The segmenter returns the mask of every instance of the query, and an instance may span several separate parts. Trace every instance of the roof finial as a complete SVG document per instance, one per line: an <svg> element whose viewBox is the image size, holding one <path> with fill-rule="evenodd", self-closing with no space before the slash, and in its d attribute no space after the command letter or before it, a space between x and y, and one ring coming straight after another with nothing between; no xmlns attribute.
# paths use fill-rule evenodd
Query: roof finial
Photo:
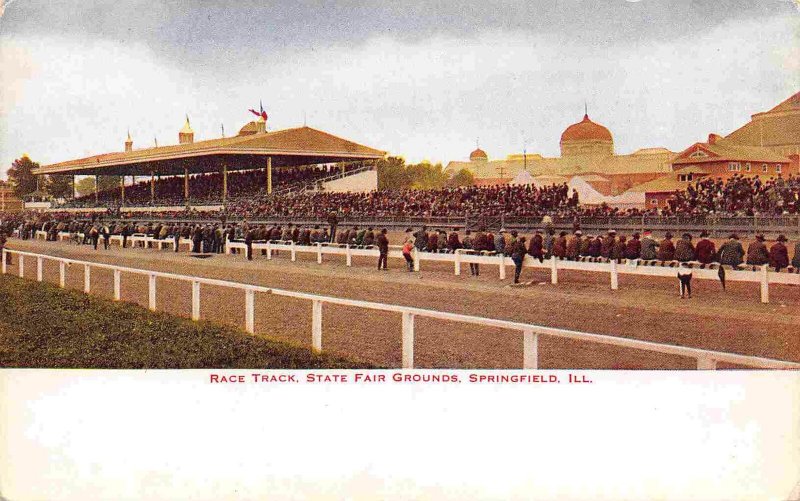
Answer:
<svg viewBox="0 0 800 501"><path fill-rule="evenodd" d="M224 124L225 123L221 123L221 133L223 138L225 137Z"/></svg>
<svg viewBox="0 0 800 501"><path fill-rule="evenodd" d="M130 132L130 130L128 127L127 134L127 140L129 141L133 140L131 138Z"/></svg>
<svg viewBox="0 0 800 501"><path fill-rule="evenodd" d="M476 149L479 149L479 137L476 137Z"/></svg>
<svg viewBox="0 0 800 501"><path fill-rule="evenodd" d="M584 103L585 110L585 114L584 118L587 119L588 119L588 106L586 100Z"/></svg>

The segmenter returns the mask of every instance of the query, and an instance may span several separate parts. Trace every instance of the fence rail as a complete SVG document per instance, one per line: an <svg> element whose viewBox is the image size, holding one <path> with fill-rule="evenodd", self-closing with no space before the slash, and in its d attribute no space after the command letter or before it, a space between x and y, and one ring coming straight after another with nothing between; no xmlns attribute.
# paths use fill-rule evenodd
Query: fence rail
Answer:
<svg viewBox="0 0 800 501"><path fill-rule="evenodd" d="M598 260L594 258L583 258L577 261L559 259L554 256L548 260L540 261L530 256L524 256L523 268L550 270L551 284L558 284L559 271L578 271L608 274L611 291L619 289L619 275L634 275L671 278L676 278L676 262L629 260ZM291 241L252 242L252 251L265 251L267 259L272 259L274 251L288 251L292 262L296 262L298 253L314 254L318 264L323 264L325 256L344 256L347 267L353 266L353 257L369 257L377 259L380 252L375 248L334 244L299 245ZM482 253L478 254L461 249L451 253L438 253L420 252L415 248L412 255L414 270L421 271L423 261L452 263L456 277L461 275L462 264L471 264L496 266L501 280L506 280L508 266L514 266L509 256ZM760 301L769 304L770 284L800 285L800 270L789 268L783 272L772 271L767 265L759 266L747 266L743 269L725 269L725 281L758 283L760 287ZM135 234L127 238L133 247L161 249L165 247L174 250L176 243L174 238L159 239L142 234ZM690 263L693 277L703 280L719 280L719 265L703 266L697 262ZM242 241L226 241L225 254L231 254L236 251L247 253L247 244ZM387 257L395 259L405 259L399 246L391 246ZM186 246L189 251L192 247L192 240L180 238L179 247ZM62 232L57 235L58 240L70 239L71 233ZM116 235L110 237L110 241L122 245L122 236ZM84 234L76 234L82 240Z"/></svg>
<svg viewBox="0 0 800 501"><path fill-rule="evenodd" d="M114 278L114 300L121 300L121 275L125 273L149 276L148 297L149 310L156 311L156 278L190 282L192 286L191 318L196 321L201 319L200 301L202 284L243 290L244 297L246 332L253 334L255 322L255 293L269 294L305 300L312 302L311 342L312 350L319 353L322 349L323 333L323 304L332 304L402 314L402 369L414 369L415 318L422 317L504 329L523 334L523 355L522 366L526 369L539 369L539 336L548 336L692 358L696 360L698 369L714 370L720 362L758 368L781 369L800 369L800 363L624 338L548 327L525 323L410 307L312 294L210 278L191 276L70 259L49 255L4 248L1 255L3 275L8 272L6 254L18 255L18 275L24 279L25 257L35 258L37 267L37 281L43 281L43 270L44 260L59 262L59 286L65 288L66 265L80 265L84 267L84 293L91 293L91 268L112 270Z"/></svg>

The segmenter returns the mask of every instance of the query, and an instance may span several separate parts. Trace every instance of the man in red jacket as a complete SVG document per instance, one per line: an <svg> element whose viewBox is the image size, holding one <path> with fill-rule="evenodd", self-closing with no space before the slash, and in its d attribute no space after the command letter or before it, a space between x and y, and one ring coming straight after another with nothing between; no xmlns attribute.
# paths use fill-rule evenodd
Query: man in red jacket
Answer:
<svg viewBox="0 0 800 501"><path fill-rule="evenodd" d="M697 244L695 249L696 253L696 259L701 263L708 264L715 260L716 254L716 250L715 245L712 241L708 239L709 233L705 230L700 233L701 240Z"/></svg>

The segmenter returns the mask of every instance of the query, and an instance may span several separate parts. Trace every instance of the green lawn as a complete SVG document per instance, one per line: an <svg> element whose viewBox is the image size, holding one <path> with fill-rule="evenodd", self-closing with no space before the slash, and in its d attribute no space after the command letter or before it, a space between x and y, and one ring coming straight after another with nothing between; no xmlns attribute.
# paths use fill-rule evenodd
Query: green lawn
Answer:
<svg viewBox="0 0 800 501"><path fill-rule="evenodd" d="M63 290L55 286L2 275L0 279L0 367L80 368L264 368L287 369L324 368L370 368L368 364L325 354L315 355L307 347L256 337L234 328L206 322L195 322L164 313L154 313L135 304L110 301L75 291Z"/></svg>

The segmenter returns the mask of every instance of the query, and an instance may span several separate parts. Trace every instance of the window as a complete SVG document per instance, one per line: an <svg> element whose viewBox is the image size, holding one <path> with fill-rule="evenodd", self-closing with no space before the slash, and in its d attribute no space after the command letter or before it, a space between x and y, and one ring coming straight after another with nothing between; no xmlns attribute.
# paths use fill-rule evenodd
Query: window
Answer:
<svg viewBox="0 0 800 501"><path fill-rule="evenodd" d="M679 177L679 181L683 182L686 181L686 175L682 174L680 174Z"/></svg>
<svg viewBox="0 0 800 501"><path fill-rule="evenodd" d="M741 164L738 162L730 162L729 165L729 171L735 172L739 172L741 169Z"/></svg>
<svg viewBox="0 0 800 501"><path fill-rule="evenodd" d="M658 199L651 199L650 203L655 206L658 205Z"/></svg>
<svg viewBox="0 0 800 501"><path fill-rule="evenodd" d="M746 172L751 172L751 165L752 164L748 163L746 165Z"/></svg>
<svg viewBox="0 0 800 501"><path fill-rule="evenodd" d="M782 171L782 166L780 164L776 164L776 173L780 174Z"/></svg>
<svg viewBox="0 0 800 501"><path fill-rule="evenodd" d="M767 164L763 164L762 167L762 171L763 173L767 173L768 171L768 166Z"/></svg>
<svg viewBox="0 0 800 501"><path fill-rule="evenodd" d="M689 155L692 158L705 158L709 156L704 152L700 150L697 150Z"/></svg>

